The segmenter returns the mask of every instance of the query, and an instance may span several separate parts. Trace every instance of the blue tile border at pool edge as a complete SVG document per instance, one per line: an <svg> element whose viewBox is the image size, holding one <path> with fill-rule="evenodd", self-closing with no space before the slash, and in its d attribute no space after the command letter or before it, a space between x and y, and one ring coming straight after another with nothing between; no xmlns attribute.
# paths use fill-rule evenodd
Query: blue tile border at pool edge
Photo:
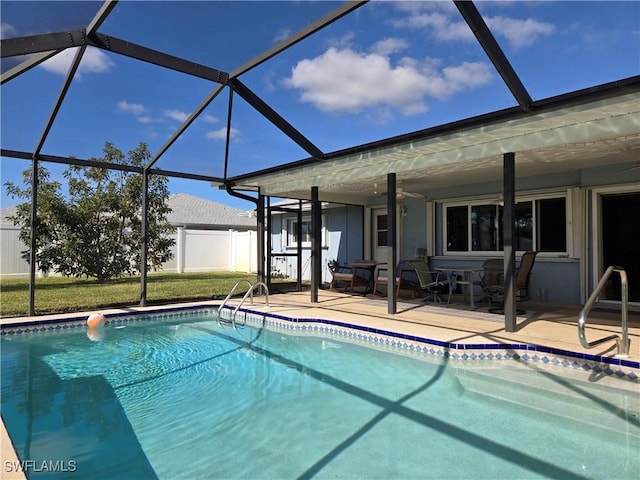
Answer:
<svg viewBox="0 0 640 480"><path fill-rule="evenodd" d="M513 344L462 344L451 342L435 340L376 328L350 324L345 322L324 319L304 318L291 318L284 316L265 313L260 311L248 310L243 311L257 315L297 324L312 323L336 326L406 340L437 346L453 351L465 351L469 350L478 351L487 350L491 351L498 350L508 350L543 353L582 360L591 362L635 369L640 369L640 362L633 361L621 358L615 358L572 351L550 347L519 343ZM627 376L636 382L639 378L636 373L630 372ZM523 356L516 353L515 355Z"/></svg>
<svg viewBox="0 0 640 480"><path fill-rule="evenodd" d="M241 309L245 316L245 321L249 315L257 318L249 319L258 323L266 319L277 320L294 326L309 327L321 325L381 336L387 338L384 343L391 346L399 347L397 339L445 349L442 354L457 359L473 359L482 358L497 359L508 358L538 361L577 368L603 370L597 366L568 362L572 358L595 363L640 370L640 362L619 358L615 358L576 352L557 348L519 343L511 344L466 344L436 340L373 327L352 324L342 321L312 318L294 318L247 309ZM192 314L217 311L217 306L178 306L155 311L121 312L106 315L107 324L147 320L163 320L169 318L177 318ZM53 320L39 320L0 326L0 335L6 335L52 331L59 331L86 326L86 315ZM639 373L631 371L627 373L621 371L615 372L606 368L602 371L608 375L624 377L636 382L640 381ZM536 352L564 357L564 360L542 357L534 358ZM363 334L361 339L382 343L378 337L367 338ZM404 344L406 348L415 349L414 345ZM225 307L225 311L230 311L232 307ZM499 353L506 350L513 352Z"/></svg>

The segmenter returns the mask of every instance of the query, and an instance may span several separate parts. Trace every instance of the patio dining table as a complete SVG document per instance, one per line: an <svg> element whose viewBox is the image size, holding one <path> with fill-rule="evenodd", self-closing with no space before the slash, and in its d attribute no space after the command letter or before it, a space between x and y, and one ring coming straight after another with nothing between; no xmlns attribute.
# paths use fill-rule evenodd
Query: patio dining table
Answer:
<svg viewBox="0 0 640 480"><path fill-rule="evenodd" d="M483 271L483 267L479 266L446 266L444 267L434 267L433 270L448 273L452 276L456 275L457 273L461 273L463 277L463 280L456 280L456 284L466 285L468 286L469 298L469 303L472 309L475 309L474 288L474 283L473 279L474 273Z"/></svg>
<svg viewBox="0 0 640 480"><path fill-rule="evenodd" d="M368 284L367 291L366 293L372 292L374 287L375 270L377 266L384 263L373 260L359 260L349 263L353 270L354 275L357 275L365 280ZM359 270L364 274L358 275L358 270Z"/></svg>

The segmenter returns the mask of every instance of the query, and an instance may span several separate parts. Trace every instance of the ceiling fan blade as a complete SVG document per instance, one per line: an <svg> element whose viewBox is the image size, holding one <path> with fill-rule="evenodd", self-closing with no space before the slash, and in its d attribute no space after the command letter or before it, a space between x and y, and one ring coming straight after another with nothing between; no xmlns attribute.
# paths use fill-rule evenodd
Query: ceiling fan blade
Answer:
<svg viewBox="0 0 640 480"><path fill-rule="evenodd" d="M404 195L408 197L415 198L425 198L427 197L423 194L416 192L404 192Z"/></svg>

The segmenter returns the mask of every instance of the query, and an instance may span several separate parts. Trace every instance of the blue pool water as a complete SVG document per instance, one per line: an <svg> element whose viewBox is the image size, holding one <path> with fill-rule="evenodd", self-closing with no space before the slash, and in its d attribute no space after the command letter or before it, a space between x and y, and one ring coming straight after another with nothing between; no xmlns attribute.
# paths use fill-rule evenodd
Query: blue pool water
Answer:
<svg viewBox="0 0 640 480"><path fill-rule="evenodd" d="M30 478L174 479L411 478L465 478L490 479L568 478L637 479L640 471L640 398L637 384L619 381L620 389L582 372L570 379L559 368L540 371L514 362L457 363L449 358L398 354L310 334L291 334L250 327L234 330L205 315L105 326L101 341L90 341L85 328L75 328L65 332L2 335L2 415L21 460L25 461Z"/></svg>

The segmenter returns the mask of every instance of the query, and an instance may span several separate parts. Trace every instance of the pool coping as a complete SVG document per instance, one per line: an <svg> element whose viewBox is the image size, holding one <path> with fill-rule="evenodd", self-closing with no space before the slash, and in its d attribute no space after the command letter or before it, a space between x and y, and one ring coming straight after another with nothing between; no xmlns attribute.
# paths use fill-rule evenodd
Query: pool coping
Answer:
<svg viewBox="0 0 640 480"><path fill-rule="evenodd" d="M246 308L240 308L237 313L235 321L249 322L255 326L265 325L289 331L327 335L346 340L356 340L380 347L465 361L488 360L517 360L522 362L552 365L588 371L633 382L640 383L640 362L627 359L582 353L559 348L519 342L469 343L443 341L383 328L372 327L344 321L309 317L293 317ZM219 303L204 303L118 311L104 312L107 324L119 324L134 321L184 317L204 311L217 310ZM26 333L59 331L86 326L87 313L81 314L76 313L54 318L34 318L0 323L0 336ZM221 312L221 318L229 320L235 307L225 306Z"/></svg>

